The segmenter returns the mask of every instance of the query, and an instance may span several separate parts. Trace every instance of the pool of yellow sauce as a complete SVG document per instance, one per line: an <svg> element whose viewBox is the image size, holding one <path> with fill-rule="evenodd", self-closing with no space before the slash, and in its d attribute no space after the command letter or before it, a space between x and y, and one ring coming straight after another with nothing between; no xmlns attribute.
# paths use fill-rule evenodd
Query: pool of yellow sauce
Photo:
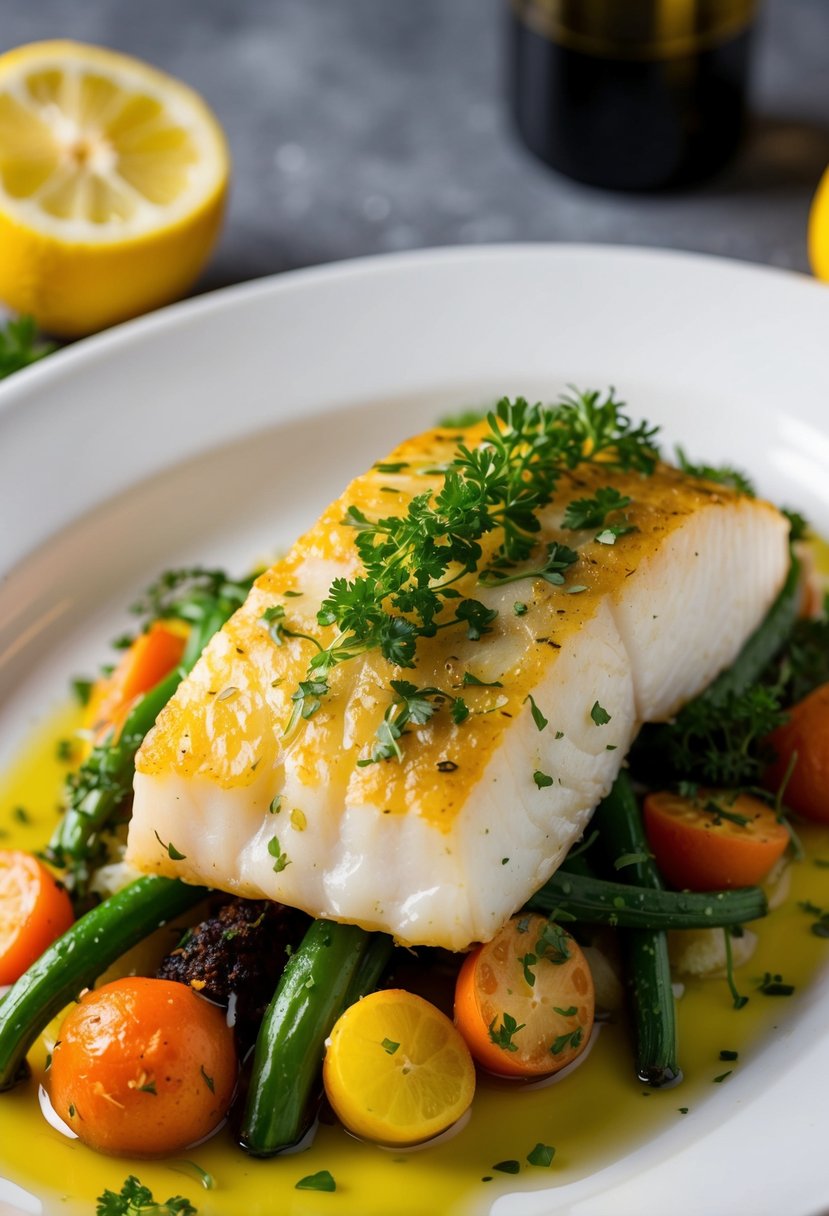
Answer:
<svg viewBox="0 0 829 1216"><path fill-rule="evenodd" d="M829 942L810 933L811 918L797 906L799 900L829 906L829 869L815 865L815 859L829 860L829 829L804 829L805 859L793 865L791 894L785 905L756 926L760 940L755 956L737 972L737 984L751 998L746 1008L735 1012L724 980L690 981L678 1003L679 1043L684 1082L668 1091L648 1091L633 1076L626 1028L621 1024L603 1026L588 1059L569 1075L546 1087L527 1090L481 1077L470 1119L456 1135L417 1151L388 1151L353 1139L337 1126L321 1126L310 1149L267 1161L250 1160L225 1131L183 1155L214 1176L215 1189L205 1191L181 1163L105 1158L50 1128L40 1113L37 1094L46 1055L41 1043L32 1050L32 1079L0 1098L0 1174L45 1199L45 1211L90 1215L104 1187L117 1191L129 1173L137 1174L159 1200L178 1193L189 1197L201 1216L310 1216L331 1212L341 1216L421 1216L427 1212L484 1214L500 1192L563 1186L612 1163L684 1118L680 1109L715 1103L730 1079L714 1083L724 1072L747 1069L763 1040L796 1013L797 998L765 997L756 988L765 971L778 972L800 992L829 961ZM0 784L0 846L42 847L54 821L65 766L56 759L56 740L71 734L77 716L65 710L22 753ZM336 1194L295 1190L297 1181L324 1168L336 1179ZM529 1165L527 1155L538 1142L556 1147L550 1168ZM492 1167L509 1159L521 1163L518 1175L505 1174ZM722 1063L719 1054L722 1049L740 1052L737 1062Z"/></svg>

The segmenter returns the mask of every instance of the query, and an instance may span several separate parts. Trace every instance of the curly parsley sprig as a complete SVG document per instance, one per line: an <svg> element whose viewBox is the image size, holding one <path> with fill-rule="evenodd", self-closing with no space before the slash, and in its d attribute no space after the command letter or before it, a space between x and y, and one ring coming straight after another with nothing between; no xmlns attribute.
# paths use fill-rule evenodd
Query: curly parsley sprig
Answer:
<svg viewBox="0 0 829 1216"><path fill-rule="evenodd" d="M197 1210L187 1198L180 1196L174 1196L162 1202L155 1201L149 1188L141 1184L137 1177L129 1175L118 1193L107 1189L97 1198L96 1216L197 1216Z"/></svg>
<svg viewBox="0 0 829 1216"><path fill-rule="evenodd" d="M16 319L11 319L0 326L0 380L43 358L57 349L54 343L44 341L38 336L35 323L31 316L22 316Z"/></svg>
<svg viewBox="0 0 829 1216"><path fill-rule="evenodd" d="M316 713L329 689L329 674L336 665L377 649L387 661L400 668L413 668L418 640L450 626L464 625L472 641L489 632L497 613L476 599L462 598L455 585L464 577L478 573L484 535L499 534L491 566L478 581L492 585L537 575L557 584L564 581L563 572L576 558L565 546L549 546L540 568L517 574L516 567L533 556L541 526L538 512L551 502L562 473L599 460L603 467L652 473L657 461L656 429L643 422L635 426L611 390L604 398L597 392L572 393L552 407L504 398L487 417L488 432L475 449L461 443L444 469L441 488L415 496L403 514L370 521L360 509L350 506L343 522L356 530L355 542L365 573L355 579L334 579L317 617L320 626L336 626L336 637L311 658L306 674L292 698L294 706L285 734L290 735L301 721ZM392 738L385 741L394 755L398 751Z"/></svg>

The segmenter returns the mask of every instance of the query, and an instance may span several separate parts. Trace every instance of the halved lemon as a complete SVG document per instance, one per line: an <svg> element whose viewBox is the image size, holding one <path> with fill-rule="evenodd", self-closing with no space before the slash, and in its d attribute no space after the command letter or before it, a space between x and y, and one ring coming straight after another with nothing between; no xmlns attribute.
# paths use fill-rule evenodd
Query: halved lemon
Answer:
<svg viewBox="0 0 829 1216"><path fill-rule="evenodd" d="M819 279L829 282L829 169L827 169L820 182L810 209L808 228L808 249L809 259L813 273Z"/></svg>
<svg viewBox="0 0 829 1216"><path fill-rule="evenodd" d="M219 231L229 175L229 159L222 129L204 101L189 87L137 59L107 49L66 41L28 44L0 56L0 299L17 311L32 314L43 329L66 336L82 335L161 305L181 295L194 280L209 255Z"/></svg>
<svg viewBox="0 0 829 1216"><path fill-rule="evenodd" d="M406 1145L429 1139L451 1127L471 1105L475 1087L475 1070L467 1045L450 1020L438 1009L419 996L401 989L374 992L350 1007L334 1026L324 1060L324 1085L329 1102L345 1127L358 1136L385 1144Z"/></svg>

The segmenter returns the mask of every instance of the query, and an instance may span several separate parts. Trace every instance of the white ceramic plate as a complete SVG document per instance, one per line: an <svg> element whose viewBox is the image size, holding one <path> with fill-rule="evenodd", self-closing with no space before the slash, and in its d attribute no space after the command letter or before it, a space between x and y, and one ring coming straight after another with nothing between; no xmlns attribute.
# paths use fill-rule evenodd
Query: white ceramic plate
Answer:
<svg viewBox="0 0 829 1216"><path fill-rule="evenodd" d="M289 541L345 483L404 435L431 424L440 413L507 393L550 399L568 384L617 388L636 414L659 422L694 455L729 460L751 471L767 495L800 506L824 531L829 531L829 291L798 276L703 258L614 248L526 246L427 253L352 263L265 280L181 305L88 340L15 377L0 388L0 766L43 713L62 699L69 674L92 667L134 592L163 567L195 560L239 567ZM563 1189L501 1197L492 1211L499 1216L661 1216L669 1208L673 1216L814 1216L828 1205L825 1110L829 1078L829 970L821 982L788 1009L779 1034L710 1101L623 1161ZM0 1162L12 1159L13 1146L1 1145Z"/></svg>

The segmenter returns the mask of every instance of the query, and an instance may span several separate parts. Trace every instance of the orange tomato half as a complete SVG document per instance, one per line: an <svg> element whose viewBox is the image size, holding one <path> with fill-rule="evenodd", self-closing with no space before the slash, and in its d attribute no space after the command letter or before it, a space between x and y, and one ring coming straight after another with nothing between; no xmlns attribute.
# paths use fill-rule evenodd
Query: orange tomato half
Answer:
<svg viewBox="0 0 829 1216"><path fill-rule="evenodd" d="M569 1064L584 1050L590 1037L594 1015L594 984L587 960L572 936L542 915L529 914L513 917L491 941L477 948L465 959L456 983L454 1020L477 1063L495 1074L529 1079L551 1074Z"/></svg>
<svg viewBox="0 0 829 1216"><path fill-rule="evenodd" d="M21 850L1 849L0 854L0 986L14 983L54 940L69 928L74 918L70 898L48 869L34 856Z"/></svg>
<svg viewBox="0 0 829 1216"><path fill-rule="evenodd" d="M805 819L820 823L829 823L829 685L822 685L789 710L789 719L768 737L776 758L765 777L765 783L770 789L777 790L791 770L784 794L785 803Z"/></svg>
<svg viewBox="0 0 829 1216"><path fill-rule="evenodd" d="M647 838L661 872L670 885L679 890L706 891L755 885L763 880L786 849L790 837L785 825L779 822L772 808L756 797L732 792L700 789L693 799L666 790L649 794L644 800L644 820Z"/></svg>
<svg viewBox="0 0 829 1216"><path fill-rule="evenodd" d="M224 1118L232 1099L238 1072L234 1039L224 1011L206 1001L185 985L160 979L132 977L118 980L86 993L63 1020L48 1075L51 1100L58 1115L92 1148L110 1154L147 1156L176 1153L208 1135Z"/></svg>

